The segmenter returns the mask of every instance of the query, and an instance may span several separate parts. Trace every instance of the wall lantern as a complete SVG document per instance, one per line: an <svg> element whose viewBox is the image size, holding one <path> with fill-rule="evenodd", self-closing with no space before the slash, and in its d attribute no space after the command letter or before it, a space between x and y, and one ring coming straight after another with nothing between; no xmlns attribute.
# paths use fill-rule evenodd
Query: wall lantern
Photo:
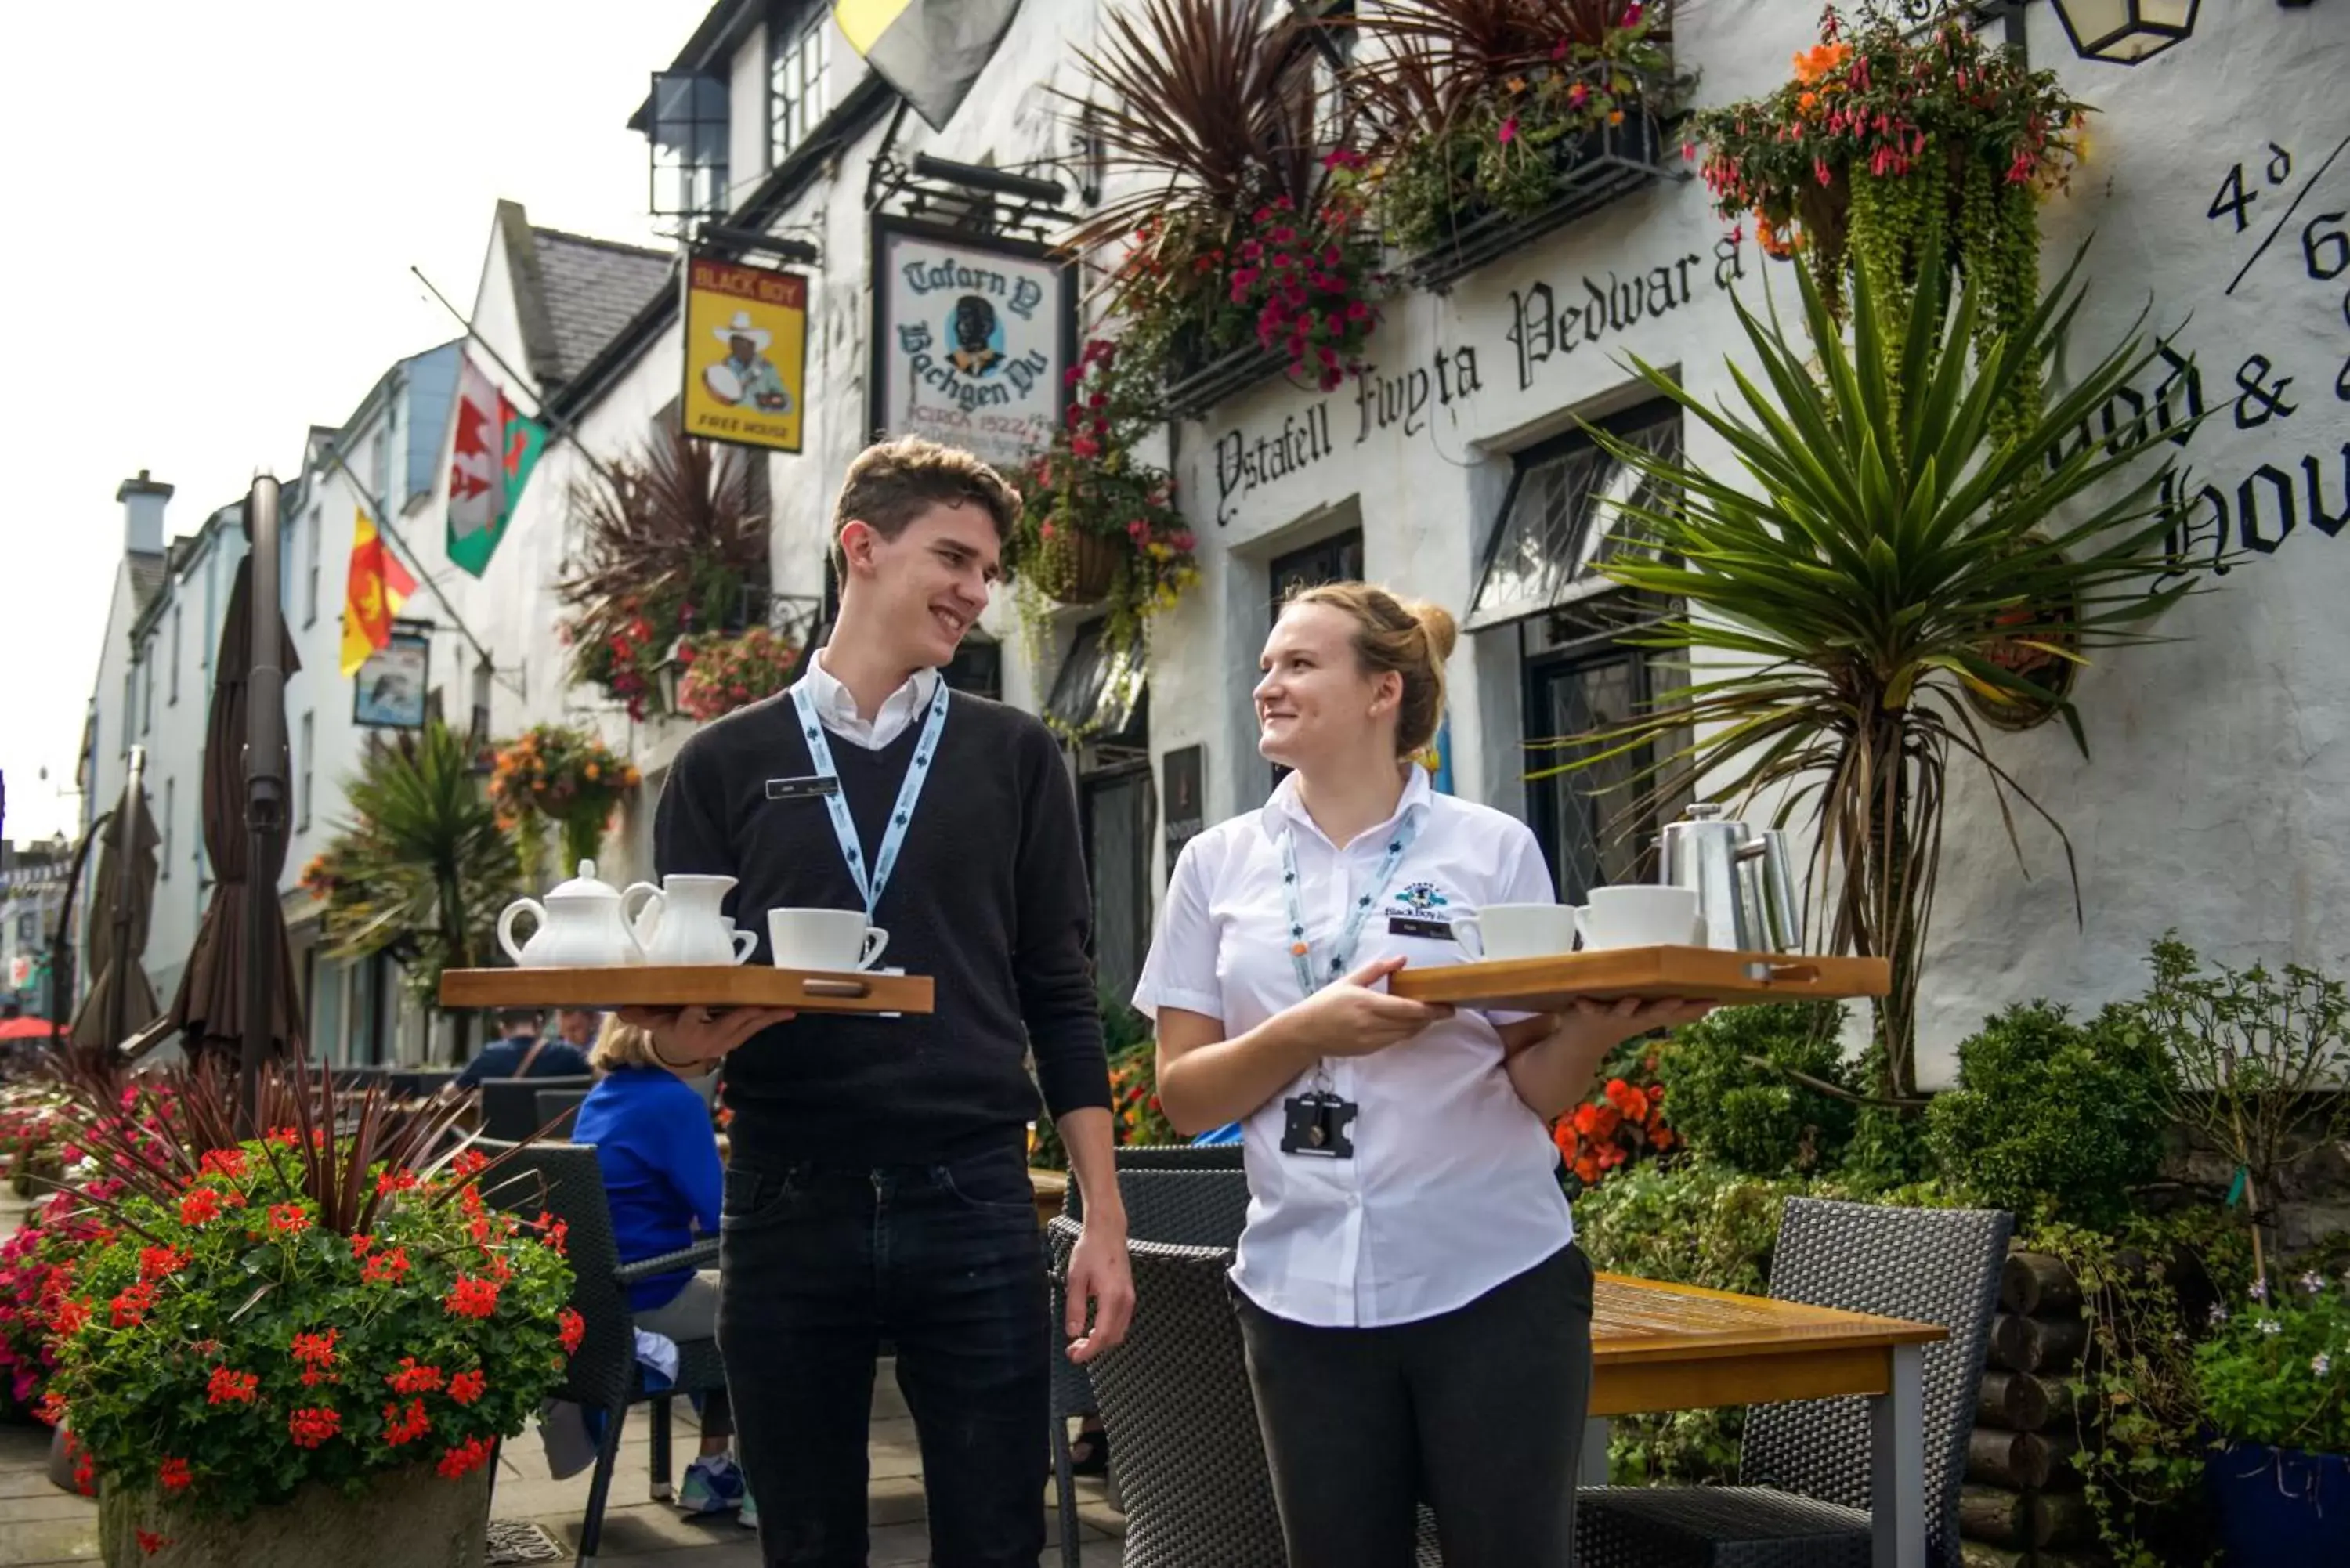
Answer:
<svg viewBox="0 0 2350 1568"><path fill-rule="evenodd" d="M655 669L661 711L671 717L683 717L680 691L684 676L691 669L691 653L688 639L682 634L674 639Z"/></svg>
<svg viewBox="0 0 2350 1568"><path fill-rule="evenodd" d="M2192 36L2200 0L2054 0L2055 7L2076 53L2085 58L2116 64L2137 65Z"/></svg>

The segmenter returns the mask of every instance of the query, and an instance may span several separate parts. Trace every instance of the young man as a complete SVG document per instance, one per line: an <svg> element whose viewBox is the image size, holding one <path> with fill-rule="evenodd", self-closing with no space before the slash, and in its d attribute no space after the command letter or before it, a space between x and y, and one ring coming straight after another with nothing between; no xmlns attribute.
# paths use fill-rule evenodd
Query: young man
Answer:
<svg viewBox="0 0 2350 1568"><path fill-rule="evenodd" d="M1122 1338L1133 1305L1096 994L1086 950L1090 909L1074 796L1056 743L1033 716L943 687L939 673L990 598L1019 498L991 468L961 451L910 438L868 449L851 465L834 515L841 607L831 638L793 689L712 722L681 749L661 794L655 829L659 872L735 876L733 913L765 943L764 912L778 906L855 909L890 932L890 962L935 979L935 1013L898 1019L765 1012L640 1013L665 1064L691 1074L725 1056L732 1148L723 1193L720 1325L743 1466L760 1502L766 1562L800 1568L858 1568L867 1561L867 1430L879 1342L889 1340L921 1448L932 1557L939 1568L1034 1568L1045 1542L1043 1488L1052 1333L1024 1144L1037 1099L1024 1062L1029 1054L1086 1199L1087 1231L1072 1259L1067 1354L1082 1363Z"/></svg>
<svg viewBox="0 0 2350 1568"><path fill-rule="evenodd" d="M498 1012L503 1037L488 1045L466 1065L452 1085L452 1089L471 1088L485 1078L588 1076L592 1071L585 1050L565 1039L543 1040L544 1014L536 1009L509 1008Z"/></svg>

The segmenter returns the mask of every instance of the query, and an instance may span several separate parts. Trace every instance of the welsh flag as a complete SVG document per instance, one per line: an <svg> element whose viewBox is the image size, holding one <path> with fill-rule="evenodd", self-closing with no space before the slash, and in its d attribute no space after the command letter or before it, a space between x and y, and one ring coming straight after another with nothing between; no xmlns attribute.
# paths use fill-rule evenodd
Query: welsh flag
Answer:
<svg viewBox="0 0 2350 1568"><path fill-rule="evenodd" d="M453 565L480 578L503 535L546 441L545 427L517 411L501 389L468 357L462 357L454 413L455 428L449 484L447 552Z"/></svg>

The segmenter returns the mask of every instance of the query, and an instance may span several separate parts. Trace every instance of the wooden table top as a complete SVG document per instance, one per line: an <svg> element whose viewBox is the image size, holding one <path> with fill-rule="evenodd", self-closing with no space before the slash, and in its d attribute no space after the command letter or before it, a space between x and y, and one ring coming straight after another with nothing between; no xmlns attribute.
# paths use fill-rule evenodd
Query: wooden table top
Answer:
<svg viewBox="0 0 2350 1568"><path fill-rule="evenodd" d="M1890 1349L1946 1339L1943 1326L1604 1273L1597 1275L1592 1339L1594 1375L1590 1415L1598 1416L1882 1393L1890 1386Z"/></svg>

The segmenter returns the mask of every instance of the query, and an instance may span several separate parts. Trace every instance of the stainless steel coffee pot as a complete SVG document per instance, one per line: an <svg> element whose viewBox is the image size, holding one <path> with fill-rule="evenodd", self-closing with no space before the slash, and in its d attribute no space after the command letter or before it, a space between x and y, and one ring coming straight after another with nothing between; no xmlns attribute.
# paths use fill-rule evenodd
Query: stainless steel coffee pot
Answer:
<svg viewBox="0 0 2350 1568"><path fill-rule="evenodd" d="M1727 819L1718 803L1694 803L1682 819L1663 827L1659 882L1696 891L1705 945L1714 949L1763 952L1797 952L1803 946L1802 918L1785 834L1777 828L1751 829L1746 823Z"/></svg>

